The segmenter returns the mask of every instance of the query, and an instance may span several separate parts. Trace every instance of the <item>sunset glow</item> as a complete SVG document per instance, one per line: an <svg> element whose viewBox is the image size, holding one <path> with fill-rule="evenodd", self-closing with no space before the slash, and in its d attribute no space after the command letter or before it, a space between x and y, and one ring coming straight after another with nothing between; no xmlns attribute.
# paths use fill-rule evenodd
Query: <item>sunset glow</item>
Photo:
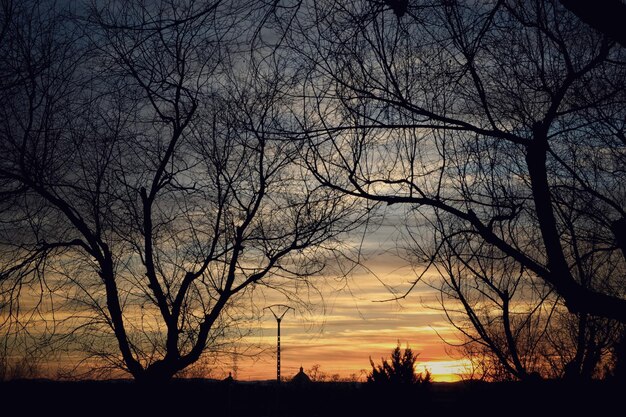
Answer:
<svg viewBox="0 0 626 417"><path fill-rule="evenodd" d="M58 401L68 390L91 408L95 397L106 398L111 409L139 398L143 402L132 415L161 415L164 402L176 415L265 416L328 417L466 413L470 400L506 416L511 408L534 416L533 398L548 415L569 415L562 407L573 395L605 404L619 401L626 375L626 36L620 31L626 18L626 0L614 0L603 6L564 0L507 1L327 0L242 1L232 0L0 0L0 391L85 412L79 400Z"/></svg>
<svg viewBox="0 0 626 417"><path fill-rule="evenodd" d="M387 253L384 243L372 244L369 250L379 254L369 257L368 269L346 279L346 288L335 290L328 288L321 293L326 311L315 314L288 313L281 323L281 373L284 378L289 378L297 373L301 365L306 372L316 365L326 378L356 379L364 381L367 373L371 371L370 358L376 363L389 356L398 343L404 348L408 345L418 356L416 372L430 371L435 381L444 382L458 381L467 370L466 361L450 357L452 351L443 339L450 341L456 340L457 335L438 308L437 292L422 282L405 298L397 301L383 301L393 297L392 288L401 293L408 289L415 273L405 260ZM270 313L261 318L260 329L255 329L254 335L247 338L248 343L262 346L261 354L253 358L239 357L235 360L223 356L215 370L225 376L235 365L237 378L241 380L266 380L276 378L276 322ZM378 232L379 242L385 242L391 235L399 233L393 227ZM436 276L430 275L429 281L437 280ZM378 246L377 252L372 246Z"/></svg>

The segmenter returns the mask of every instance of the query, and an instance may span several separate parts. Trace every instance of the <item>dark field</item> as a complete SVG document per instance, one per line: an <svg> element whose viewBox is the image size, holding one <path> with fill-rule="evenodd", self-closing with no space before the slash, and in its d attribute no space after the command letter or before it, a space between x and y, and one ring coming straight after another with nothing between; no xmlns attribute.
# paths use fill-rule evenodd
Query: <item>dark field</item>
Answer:
<svg viewBox="0 0 626 417"><path fill-rule="evenodd" d="M201 380L176 380L165 386L154 387L140 386L128 381L59 382L39 380L5 382L0 384L0 399L3 411L17 410L13 413L1 415L39 416L136 415L255 417L260 416L445 416L449 415L470 416L544 415L561 416L624 416L624 396L626 392L619 384L604 382L577 384L549 381L540 381L528 384L520 383L433 383L428 388L400 386L394 388L348 383L316 383L300 386L284 383L279 386L274 383L230 383Z"/></svg>

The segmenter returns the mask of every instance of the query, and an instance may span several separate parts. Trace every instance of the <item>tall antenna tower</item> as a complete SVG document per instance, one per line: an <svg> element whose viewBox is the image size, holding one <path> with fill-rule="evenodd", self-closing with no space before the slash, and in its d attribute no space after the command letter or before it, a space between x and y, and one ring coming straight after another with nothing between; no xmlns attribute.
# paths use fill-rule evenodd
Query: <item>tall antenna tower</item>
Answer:
<svg viewBox="0 0 626 417"><path fill-rule="evenodd" d="M282 304L275 304L264 308L270 310L274 316L277 322L277 382L280 383L281 381L280 364L281 366L281 343L280 339L281 335L280 327L282 319L289 310L293 310L293 308L289 306Z"/></svg>

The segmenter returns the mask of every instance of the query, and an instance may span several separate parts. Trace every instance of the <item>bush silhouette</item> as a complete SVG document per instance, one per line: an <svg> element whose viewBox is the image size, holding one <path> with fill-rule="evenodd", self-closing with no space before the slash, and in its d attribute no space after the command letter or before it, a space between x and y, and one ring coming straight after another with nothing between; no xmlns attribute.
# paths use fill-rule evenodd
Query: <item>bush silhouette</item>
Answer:
<svg viewBox="0 0 626 417"><path fill-rule="evenodd" d="M428 383L432 379L430 374L427 370L424 375L415 372L415 365L418 354L414 354L408 345L402 353L400 346L400 342L392 352L390 361L381 357L381 365L376 365L370 357L370 363L372 367L372 371L367 377L367 383L384 384L409 384Z"/></svg>

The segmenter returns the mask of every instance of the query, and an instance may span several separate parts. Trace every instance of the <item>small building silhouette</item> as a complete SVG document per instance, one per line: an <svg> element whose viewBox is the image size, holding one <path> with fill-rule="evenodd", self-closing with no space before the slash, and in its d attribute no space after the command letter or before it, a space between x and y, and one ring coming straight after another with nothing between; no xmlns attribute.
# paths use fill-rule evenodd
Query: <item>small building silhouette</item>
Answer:
<svg viewBox="0 0 626 417"><path fill-rule="evenodd" d="M302 366L301 365L299 372L291 379L291 383L302 385L306 384L311 383L311 379L310 378L304 371Z"/></svg>

